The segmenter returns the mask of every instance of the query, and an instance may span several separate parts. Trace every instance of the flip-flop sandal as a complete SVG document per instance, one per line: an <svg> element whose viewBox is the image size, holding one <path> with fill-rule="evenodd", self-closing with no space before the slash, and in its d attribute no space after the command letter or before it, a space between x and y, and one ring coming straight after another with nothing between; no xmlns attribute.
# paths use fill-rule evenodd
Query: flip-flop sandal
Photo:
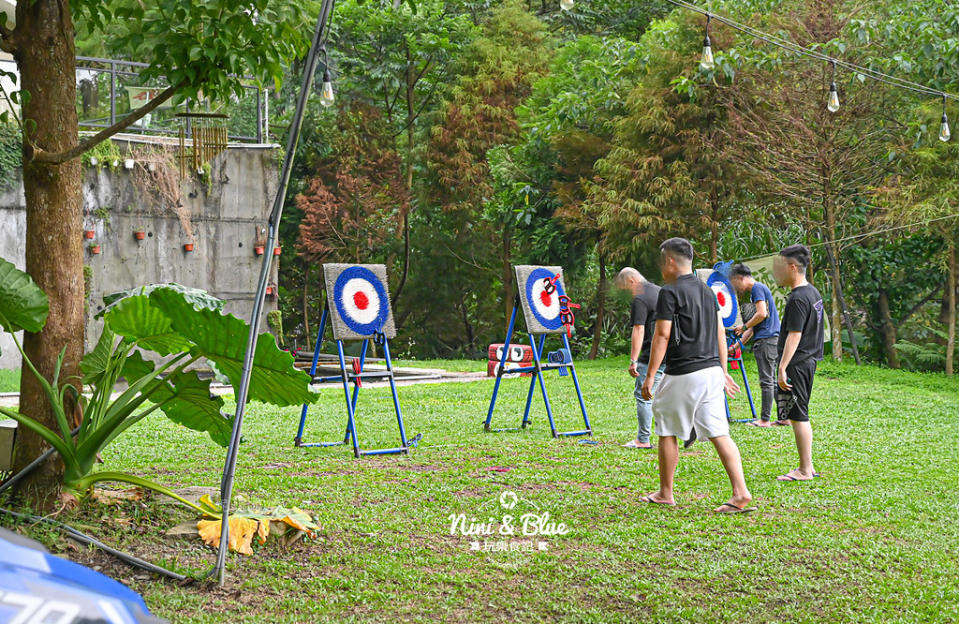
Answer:
<svg viewBox="0 0 959 624"><path fill-rule="evenodd" d="M725 502L719 507L726 507L730 508L730 511L714 511L714 513L727 514L749 513L757 510L757 507L751 507L743 508L729 502Z"/></svg>
<svg viewBox="0 0 959 624"><path fill-rule="evenodd" d="M810 479L799 479L788 474L779 475L775 480L783 482L798 481L807 481ZM821 477L821 473L814 473L812 478L817 478Z"/></svg>
<svg viewBox="0 0 959 624"><path fill-rule="evenodd" d="M648 495L639 498L641 502L650 503L650 504L666 506L675 506L675 503L669 503L665 502L657 501L653 499Z"/></svg>

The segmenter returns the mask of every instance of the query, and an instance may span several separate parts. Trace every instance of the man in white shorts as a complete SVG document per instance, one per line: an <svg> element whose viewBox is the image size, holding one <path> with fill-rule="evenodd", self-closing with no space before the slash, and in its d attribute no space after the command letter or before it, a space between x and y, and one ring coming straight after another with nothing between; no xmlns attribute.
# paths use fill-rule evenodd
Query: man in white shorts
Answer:
<svg viewBox="0 0 959 624"><path fill-rule="evenodd" d="M740 452L730 436L723 395L724 390L732 397L739 388L726 371L727 352L717 298L714 293L692 272L693 250L688 240L672 237L661 244L661 269L665 284L662 288L657 301L655 331L652 342L648 371L655 371L665 361L665 374L653 398L654 376L648 373L641 389L645 398L653 397L652 409L655 419L655 432L659 439L658 447L660 490L644 497L645 502L675 506L673 491L674 475L678 460L678 439L709 439L714 445L732 485L733 496L713 511L720 513L741 513L756 510L748 505L753 501L745 483Z"/></svg>

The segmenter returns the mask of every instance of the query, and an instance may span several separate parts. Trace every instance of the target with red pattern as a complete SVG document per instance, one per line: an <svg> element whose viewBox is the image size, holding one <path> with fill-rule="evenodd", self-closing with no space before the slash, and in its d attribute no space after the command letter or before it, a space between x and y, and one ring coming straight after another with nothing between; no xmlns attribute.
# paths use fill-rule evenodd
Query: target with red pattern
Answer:
<svg viewBox="0 0 959 624"><path fill-rule="evenodd" d="M731 328L737 325L739 321L739 316L738 303L733 286L731 284L723 274L717 271L713 271L706 280L707 285L715 293L720 309L725 328Z"/></svg>
<svg viewBox="0 0 959 624"><path fill-rule="evenodd" d="M388 338L395 338L395 329L386 282L386 271L384 265L323 264L327 289L328 305L334 336L336 340L372 338L381 333Z"/></svg>
<svg viewBox="0 0 959 624"><path fill-rule="evenodd" d="M566 294L563 278L563 271L562 267L519 265L515 268L520 297L529 333L558 333L566 331L562 301Z"/></svg>

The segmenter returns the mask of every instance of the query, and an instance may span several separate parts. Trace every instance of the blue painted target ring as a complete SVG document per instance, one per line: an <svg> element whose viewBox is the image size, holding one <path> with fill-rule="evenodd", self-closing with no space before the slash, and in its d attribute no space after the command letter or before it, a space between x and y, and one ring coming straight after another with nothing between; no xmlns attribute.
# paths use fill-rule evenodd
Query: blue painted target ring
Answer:
<svg viewBox="0 0 959 624"><path fill-rule="evenodd" d="M351 266L341 271L334 284L333 299L340 318L349 329L357 334L367 336L375 334L383 329L389 314L389 303L386 287L372 271L363 267Z"/></svg>
<svg viewBox="0 0 959 624"><path fill-rule="evenodd" d="M551 281L556 275L543 268L536 268L530 272L525 285L526 300L533 315L542 326L551 331L560 329L563 325L561 314L560 297L566 294L560 280L556 280L551 287Z"/></svg>
<svg viewBox="0 0 959 624"><path fill-rule="evenodd" d="M738 315L738 303L734 288L725 276L715 270L706 280L706 284L714 293L718 302L724 325L727 329L735 325Z"/></svg>

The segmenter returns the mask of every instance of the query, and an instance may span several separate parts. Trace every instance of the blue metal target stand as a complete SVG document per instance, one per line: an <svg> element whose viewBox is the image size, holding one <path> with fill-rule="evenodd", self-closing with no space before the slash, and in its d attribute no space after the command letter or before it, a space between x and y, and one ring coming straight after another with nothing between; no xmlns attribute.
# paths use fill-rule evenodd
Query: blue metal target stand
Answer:
<svg viewBox="0 0 959 624"><path fill-rule="evenodd" d="M299 447L328 447L352 444L355 457L391 454L407 454L411 442L414 446L422 436L417 436L410 442L407 438L396 387L388 340L395 337L396 332L386 284L386 271L384 265L323 264L327 295L327 305L322 314L310 371L313 384L342 382L347 412L347 425L343 440L328 442L304 442L303 438L308 411L308 404L303 404L295 445ZM358 394L363 379L385 377L389 380L401 444L398 448L361 449L357 435L355 419ZM317 369L327 324L332 326L337 352L340 374L317 377ZM385 371L363 371L370 341L382 347L386 367ZM344 346L344 340L362 340L361 354L351 367L347 365Z"/></svg>
<svg viewBox="0 0 959 624"><path fill-rule="evenodd" d="M727 330L727 349L738 342L738 357L735 356L728 359L728 364L736 363L741 372L744 386L753 418L737 419L733 419L731 415L728 398L724 393L727 421L734 423L743 423L754 422L757 418L755 407L752 396L744 364L743 353L745 349L740 337L735 335L732 331Z"/></svg>
<svg viewBox="0 0 959 624"><path fill-rule="evenodd" d="M509 349L504 347L497 370L494 387L484 427L487 432L519 431L531 424L531 405L537 382L540 387L551 432L553 438L565 437L592 436L592 431L572 357L565 320L571 325L573 318L569 309L571 305L563 284L561 267L550 267L518 265L514 267L519 288L510 318L504 345L510 345L514 332L519 307L523 308L533 359L530 365L508 369L505 365ZM557 369L560 376L571 375L586 429L565 432L557 431L553 412L545 382L543 372ZM492 428L491 424L501 382L504 374L532 373L523 416L519 427L507 428ZM546 355L546 363L543 362L545 342L548 334L559 334L562 341L562 348Z"/></svg>

